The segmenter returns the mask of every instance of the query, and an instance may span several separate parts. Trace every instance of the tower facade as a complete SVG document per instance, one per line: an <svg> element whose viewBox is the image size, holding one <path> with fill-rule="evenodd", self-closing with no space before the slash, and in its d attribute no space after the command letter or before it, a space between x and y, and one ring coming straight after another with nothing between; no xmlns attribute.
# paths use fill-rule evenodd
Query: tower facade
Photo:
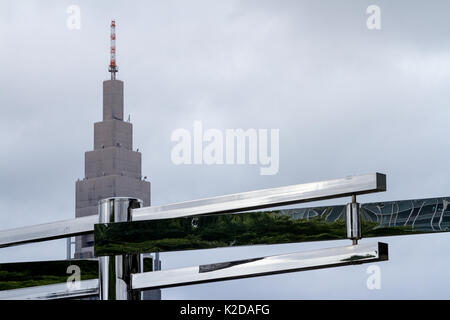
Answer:
<svg viewBox="0 0 450 320"><path fill-rule="evenodd" d="M110 197L132 197L142 199L144 206L150 206L150 183L142 179L141 168L141 152L133 151L132 124L124 121L124 81L116 80L114 75L114 80L107 80L103 82L103 121L94 124L94 150L85 153L85 178L76 182L76 217L81 217L98 214L98 200ZM75 247L75 258L90 258L94 256L94 235L76 236Z"/></svg>

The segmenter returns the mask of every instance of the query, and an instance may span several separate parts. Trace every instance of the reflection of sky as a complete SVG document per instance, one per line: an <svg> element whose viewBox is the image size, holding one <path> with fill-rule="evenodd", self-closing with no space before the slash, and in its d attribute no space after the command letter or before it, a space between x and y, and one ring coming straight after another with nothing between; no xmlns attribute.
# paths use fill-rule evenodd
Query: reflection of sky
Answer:
<svg viewBox="0 0 450 320"><path fill-rule="evenodd" d="M363 245L357 248L353 246L337 247L304 252L278 255L256 259L256 261L242 260L228 264L208 265L208 272L200 270L206 265L199 266L201 267L173 268L155 273L148 273L144 276L144 280L137 278L138 287L147 287L148 285L159 286L183 282L184 283L214 279L224 279L232 277L265 273L271 273L304 268L318 267L319 266L326 267L347 261L352 258L365 259L376 256L377 244L371 244L369 248Z"/></svg>
<svg viewBox="0 0 450 320"><path fill-rule="evenodd" d="M213 4L206 0L159 2L138 1L131 7L124 0L113 3L80 1L83 27L78 32L66 29L66 9L72 2L50 3L6 1L0 2L0 60L3 75L0 79L0 151L0 229L70 218L74 216L75 180L83 176L84 152L93 149L93 122L101 119L101 81L107 78L109 20L116 17L118 78L125 81L125 114L131 114L135 135L134 144L143 154L143 173L152 183L152 200L155 205L211 196L341 177L379 171L387 174L388 192L360 197L360 202L450 196L447 159L450 151L448 139L450 60L448 1L434 1L432 5L417 1L377 1L382 13L382 31L368 31L365 27L366 9L372 2L348 1L343 4L332 1L227 1ZM382 290L366 290L367 266L363 265L163 290L163 298L448 298L449 268L447 233L383 239L390 244L390 261L379 263L382 274ZM174 166L170 160L170 133L177 128L191 129L194 120L202 120L205 128L280 128L280 172L274 176L259 176L259 166ZM197 265L348 243L347 241L267 247L243 248L162 254L164 267ZM65 241L60 240L0 250L0 261L65 258ZM349 199L336 199L325 204L343 204Z"/></svg>

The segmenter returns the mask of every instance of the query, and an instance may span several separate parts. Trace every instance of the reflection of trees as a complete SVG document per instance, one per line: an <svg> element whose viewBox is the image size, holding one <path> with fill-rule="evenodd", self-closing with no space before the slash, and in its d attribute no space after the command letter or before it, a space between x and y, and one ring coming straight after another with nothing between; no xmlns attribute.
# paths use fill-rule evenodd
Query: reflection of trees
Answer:
<svg viewBox="0 0 450 320"><path fill-rule="evenodd" d="M96 231L96 253L100 255L106 253L170 251L209 248L259 244L272 244L327 240L346 239L346 225L344 219L333 222L327 222L322 218L318 217L307 220L303 219L293 219L291 215L281 214L277 211L271 212L256 212L226 215L216 215L196 217L196 224L191 223L192 218L181 218L141 222L110 224L107 228L101 224ZM362 221L362 228L363 236L368 237L407 234L412 232L410 227L401 227L379 228L378 223Z"/></svg>
<svg viewBox="0 0 450 320"><path fill-rule="evenodd" d="M81 260L57 261L40 262L18 263L10 263L0 264L0 290L7 290L19 288L52 284L59 283L65 283L70 275L66 273L68 266L73 265L79 266L81 271L81 280L98 279L98 265L97 261Z"/></svg>

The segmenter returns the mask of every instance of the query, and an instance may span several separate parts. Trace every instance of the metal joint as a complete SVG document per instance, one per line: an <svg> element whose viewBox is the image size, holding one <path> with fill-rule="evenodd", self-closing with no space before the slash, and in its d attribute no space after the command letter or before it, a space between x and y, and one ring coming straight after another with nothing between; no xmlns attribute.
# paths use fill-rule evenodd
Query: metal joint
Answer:
<svg viewBox="0 0 450 320"><path fill-rule="evenodd" d="M357 240L361 239L361 229L360 208L360 204L356 202L356 196L352 196L352 202L346 205L346 220L347 234L347 238L353 240L353 244L357 244Z"/></svg>

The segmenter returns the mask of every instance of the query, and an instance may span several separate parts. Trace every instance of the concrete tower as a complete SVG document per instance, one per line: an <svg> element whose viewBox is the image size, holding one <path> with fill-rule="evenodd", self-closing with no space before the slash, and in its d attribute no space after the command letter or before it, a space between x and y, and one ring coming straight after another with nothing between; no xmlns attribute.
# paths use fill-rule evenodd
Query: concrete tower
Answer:
<svg viewBox="0 0 450 320"><path fill-rule="evenodd" d="M141 152L133 151L132 134L132 123L123 121L124 106L123 82L119 80L105 80L103 84L103 121L94 124L94 150L85 153L85 179L76 182L76 217L80 217L98 214L98 200L110 197L135 197L143 200L145 206L150 206L150 183L142 180L141 167ZM75 247L75 258L88 258L93 257L93 235L77 236Z"/></svg>
<svg viewBox="0 0 450 320"><path fill-rule="evenodd" d="M133 151L132 130L132 124L124 121L124 85L122 81L115 79L117 70L115 63L115 34L114 30L115 24L113 20L111 38L114 43L112 47L114 51L114 61L112 55L111 62L113 69L110 64L111 80L103 81L103 121L94 124L94 150L85 153L85 179L76 182L76 217L80 217L98 214L98 200L110 197L134 197L143 200L143 206L150 206L150 183L142 179L141 168L141 152ZM94 256L93 244L94 240L93 235L75 237L75 258L90 258Z"/></svg>

